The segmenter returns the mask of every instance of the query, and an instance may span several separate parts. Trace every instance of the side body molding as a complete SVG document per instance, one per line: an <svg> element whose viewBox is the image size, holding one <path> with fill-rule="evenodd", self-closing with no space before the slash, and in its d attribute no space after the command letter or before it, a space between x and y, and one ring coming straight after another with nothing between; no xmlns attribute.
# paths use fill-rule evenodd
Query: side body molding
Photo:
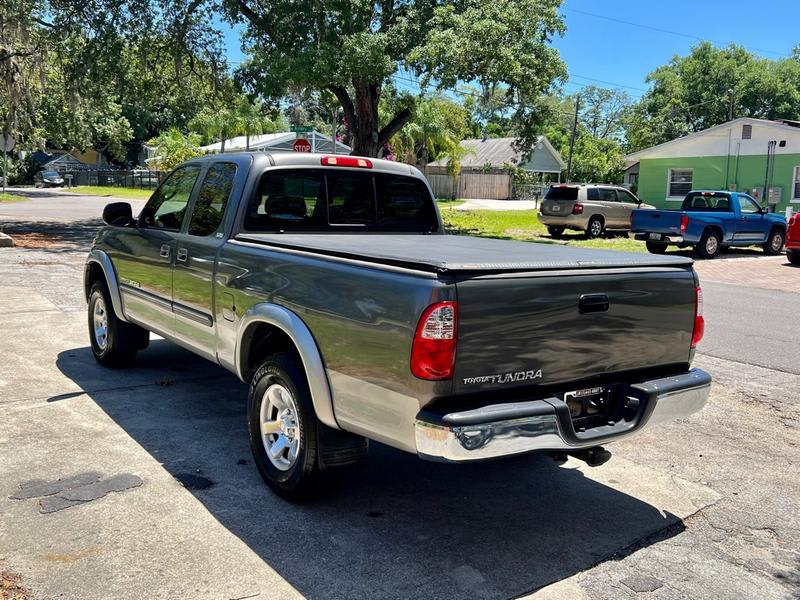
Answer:
<svg viewBox="0 0 800 600"><path fill-rule="evenodd" d="M335 429L340 429L334 415L331 389L321 355L315 340L309 329L299 316L284 307L270 303L259 303L248 309L242 317L237 335L235 358L236 371L239 378L245 382L246 362L253 339L253 335L259 323L265 323L276 327L282 331L292 340L300 355L307 377L314 407L317 416L322 423Z"/></svg>
<svg viewBox="0 0 800 600"><path fill-rule="evenodd" d="M94 247L90 252L85 265L84 274L84 285L85 299L88 303L90 266L94 263L100 266L104 274L111 298L114 311L117 317L121 320L127 322L123 310L123 306L117 276L111 260L107 253Z"/></svg>

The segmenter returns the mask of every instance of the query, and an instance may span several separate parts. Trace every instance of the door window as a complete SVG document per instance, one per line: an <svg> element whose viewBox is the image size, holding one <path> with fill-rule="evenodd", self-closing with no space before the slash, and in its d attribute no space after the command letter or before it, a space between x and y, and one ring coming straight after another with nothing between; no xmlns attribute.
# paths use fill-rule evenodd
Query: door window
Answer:
<svg viewBox="0 0 800 600"><path fill-rule="evenodd" d="M752 200L748 196L739 195L738 197L740 205L740 209L742 213L747 214L751 214L760 213L760 207Z"/></svg>
<svg viewBox="0 0 800 600"><path fill-rule="evenodd" d="M629 192L625 190L617 190L617 194L621 202L627 203L638 204L638 200Z"/></svg>
<svg viewBox="0 0 800 600"><path fill-rule="evenodd" d="M217 232L222 222L226 206L232 190L237 169L236 165L232 163L215 163L209 169L200 188L192 213L188 231L189 235L200 236L207 236Z"/></svg>
<svg viewBox="0 0 800 600"><path fill-rule="evenodd" d="M148 201L141 213L139 222L142 227L175 231L180 231L187 204L191 196L192 191L200 172L200 165L188 165L177 169L169 176Z"/></svg>
<svg viewBox="0 0 800 600"><path fill-rule="evenodd" d="M607 188L600 188L598 194L599 192L599 200L606 202L617 202L617 195L615 190Z"/></svg>

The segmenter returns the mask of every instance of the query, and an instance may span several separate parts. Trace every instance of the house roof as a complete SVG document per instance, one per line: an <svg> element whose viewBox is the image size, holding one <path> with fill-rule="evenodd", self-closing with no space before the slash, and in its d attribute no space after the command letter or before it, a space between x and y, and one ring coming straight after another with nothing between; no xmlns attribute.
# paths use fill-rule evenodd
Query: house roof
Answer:
<svg viewBox="0 0 800 600"><path fill-rule="evenodd" d="M523 167L530 162L535 153L542 150L551 155L557 165L562 170L567 167L560 155L544 136L540 136L537 140L536 146L527 158L515 150L513 146L517 138L512 137L477 139L466 139L459 143L467 152L460 162L462 168L477 168L489 165L493 167L501 167L506 164L513 164ZM444 158L429 163L429 166L447 166L449 159Z"/></svg>
<svg viewBox="0 0 800 600"><path fill-rule="evenodd" d="M294 132L277 132L250 136L249 150L273 150L284 151L291 150L290 143L293 143L297 136ZM243 135L225 140L225 153L245 150L247 146L247 137ZM311 142L313 137L317 143L328 151L332 150L331 138L315 130L308 133L308 137ZM221 141L200 147L202 151L208 153L221 151ZM351 148L337 140L336 147L338 153L349 153ZM286 146L281 149L281 145Z"/></svg>
<svg viewBox="0 0 800 600"><path fill-rule="evenodd" d="M800 125L797 121L785 120L770 120L742 117L696 132L629 154L625 158L625 162L629 166L638 162L642 159L648 158L650 154L660 150L679 145L688 141L715 133L720 130L727 129L738 124L746 124L762 126L772 128L785 133L796 135L800 135Z"/></svg>

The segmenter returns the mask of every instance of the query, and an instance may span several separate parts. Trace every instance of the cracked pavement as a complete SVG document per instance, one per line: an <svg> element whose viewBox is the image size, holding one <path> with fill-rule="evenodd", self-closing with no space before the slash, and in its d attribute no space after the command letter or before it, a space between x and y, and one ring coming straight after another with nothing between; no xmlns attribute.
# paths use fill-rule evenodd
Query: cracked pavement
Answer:
<svg viewBox="0 0 800 600"><path fill-rule="evenodd" d="M310 505L292 505L276 498L261 482L249 456L244 418L246 387L224 371L162 340L154 340L132 369L110 372L95 365L89 352L81 280L86 247L99 223L88 213L77 223L64 226L38 206L36 215L4 220L6 230L29 235L29 246L0 250L0 571L33 598L406 598L512 598L797 598L800 594L800 447L800 369L797 320L786 320L798 294L769 291L742 280L738 286L703 278L708 329L695 364L711 372L715 381L709 405L700 413L609 446L615 457L603 466L592 470L573 460L560 467L542 455L476 465L438 466L374 443L368 465L336 473L325 497ZM65 497L76 504L43 515L36 502L59 495L57 479L79 477L71 492L122 476L109 484ZM760 336L754 336L752 318L759 319ZM800 276L796 268L778 276Z"/></svg>

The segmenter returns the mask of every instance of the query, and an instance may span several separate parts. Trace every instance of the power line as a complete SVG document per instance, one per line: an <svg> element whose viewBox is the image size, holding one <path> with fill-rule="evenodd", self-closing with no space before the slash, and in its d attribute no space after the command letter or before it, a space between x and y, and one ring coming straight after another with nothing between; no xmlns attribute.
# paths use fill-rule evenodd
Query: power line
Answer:
<svg viewBox="0 0 800 600"><path fill-rule="evenodd" d="M571 12L626 25L677 36L700 41L709 41L717 45L726 45L734 42L722 42L709 39L694 35L661 28L639 23L628 21L614 17L607 16L571 8L562 8L566 12ZM741 46L747 49L764 54L769 54L787 58L787 54L770 50Z"/></svg>
<svg viewBox="0 0 800 600"><path fill-rule="evenodd" d="M575 74L571 74L570 77L574 77L608 85L611 85L619 88L623 88L637 91L647 93L649 90L632 86L604 80L589 77Z"/></svg>

